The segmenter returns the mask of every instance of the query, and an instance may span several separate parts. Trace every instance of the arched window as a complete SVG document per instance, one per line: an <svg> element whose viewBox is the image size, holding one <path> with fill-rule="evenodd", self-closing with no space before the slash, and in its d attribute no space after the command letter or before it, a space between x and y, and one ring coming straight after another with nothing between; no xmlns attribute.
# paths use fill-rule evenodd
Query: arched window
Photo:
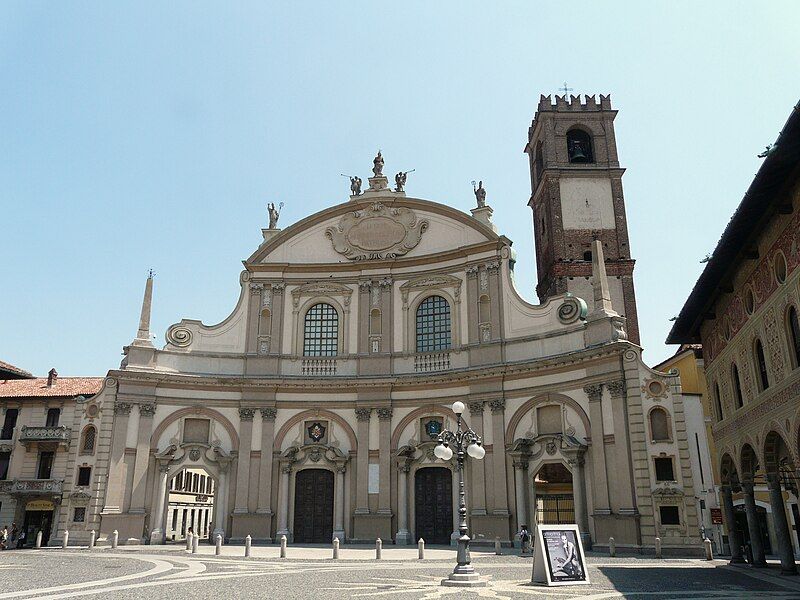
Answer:
<svg viewBox="0 0 800 600"><path fill-rule="evenodd" d="M440 296L430 296L421 302L416 311L416 352L430 352L449 349L451 345L451 325L450 306L446 299Z"/></svg>
<svg viewBox="0 0 800 600"><path fill-rule="evenodd" d="M737 407L740 408L743 406L743 396L741 387L741 383L737 366L734 362L731 369L731 376L734 393L735 398Z"/></svg>
<svg viewBox="0 0 800 600"><path fill-rule="evenodd" d="M754 348L756 368L758 375L760 390L763 391L769 387L769 381L765 356L762 343L758 338L755 343L755 348Z"/></svg>
<svg viewBox="0 0 800 600"><path fill-rule="evenodd" d="M721 399L720 391L718 383L715 383L714 390L714 397L716 405L717 411L717 420L721 421L724 417L722 406Z"/></svg>
<svg viewBox="0 0 800 600"><path fill-rule="evenodd" d="M588 262L592 262L592 253L591 249L583 252L583 260Z"/></svg>
<svg viewBox="0 0 800 600"><path fill-rule="evenodd" d="M59 421L61 412L59 408L51 408L47 410L45 426L52 427L58 426Z"/></svg>
<svg viewBox="0 0 800 600"><path fill-rule="evenodd" d="M591 136L585 131L578 129L573 129L567 132L567 144L569 163L593 163L594 161Z"/></svg>
<svg viewBox="0 0 800 600"><path fill-rule="evenodd" d="M540 140L537 144L535 152L535 170L534 168L535 185L538 185L538 182L541 181L543 170L543 154L542 143Z"/></svg>
<svg viewBox="0 0 800 600"><path fill-rule="evenodd" d="M791 306L787 314L790 349L793 360L794 369L800 367L800 323L798 320L798 313L794 306Z"/></svg>
<svg viewBox="0 0 800 600"><path fill-rule="evenodd" d="M80 445L80 454L85 455L93 455L95 451L96 433L96 428L90 424L84 428L81 438Z"/></svg>
<svg viewBox="0 0 800 600"><path fill-rule="evenodd" d="M326 303L318 303L311 307L305 315L304 328L304 343L303 356L336 356L338 352L338 313L334 307Z"/></svg>
<svg viewBox="0 0 800 600"><path fill-rule="evenodd" d="M671 441L669 416L665 410L661 408L654 408L650 413L651 440L656 442L661 441Z"/></svg>

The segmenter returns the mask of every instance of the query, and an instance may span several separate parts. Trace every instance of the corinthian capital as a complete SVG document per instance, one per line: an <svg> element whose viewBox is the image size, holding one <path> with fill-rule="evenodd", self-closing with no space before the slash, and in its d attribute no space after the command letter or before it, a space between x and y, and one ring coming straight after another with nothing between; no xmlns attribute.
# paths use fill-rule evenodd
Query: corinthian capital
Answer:
<svg viewBox="0 0 800 600"><path fill-rule="evenodd" d="M584 391L588 396L590 401L599 401L602 396L602 384L591 384L583 387Z"/></svg>

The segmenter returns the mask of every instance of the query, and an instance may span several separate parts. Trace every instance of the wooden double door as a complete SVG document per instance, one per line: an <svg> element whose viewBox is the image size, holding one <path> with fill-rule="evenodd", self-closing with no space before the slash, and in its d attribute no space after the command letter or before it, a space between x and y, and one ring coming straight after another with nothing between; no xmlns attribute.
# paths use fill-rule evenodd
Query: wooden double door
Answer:
<svg viewBox="0 0 800 600"><path fill-rule="evenodd" d="M452 473L449 469L438 467L426 467L416 471L415 478L415 520L416 534L415 539L423 538L427 544L449 544L451 535L453 531L453 504Z"/></svg>
<svg viewBox="0 0 800 600"><path fill-rule="evenodd" d="M334 486L334 474L330 471L322 469L305 469L297 472L295 479L294 525L294 541L302 543L330 543L333 535Z"/></svg>

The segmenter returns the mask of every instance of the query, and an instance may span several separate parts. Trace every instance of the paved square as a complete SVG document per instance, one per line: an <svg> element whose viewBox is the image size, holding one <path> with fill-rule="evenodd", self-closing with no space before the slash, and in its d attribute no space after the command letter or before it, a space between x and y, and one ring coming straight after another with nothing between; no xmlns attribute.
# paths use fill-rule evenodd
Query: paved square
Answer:
<svg viewBox="0 0 800 600"><path fill-rule="evenodd" d="M205 547L195 556L170 546L162 548L71 550L8 551L0 553L0 598L54 599L98 596L117 599L250 598L390 598L419 600L441 598L541 598L601 600L615 598L686 600L697 598L800 598L800 581L779 576L775 567L762 571L729 567L725 561L708 562L694 559L656 559L588 557L591 585L562 588L547 588L530 585L531 558L475 553L473 562L480 573L489 579L489 587L471 590L439 586L453 567L454 551L434 549L424 561L414 559L403 550L386 549L383 560L376 562L367 549L343 549L344 558L336 561L324 558L327 548L291 548L288 559L278 559L276 547L254 548L254 557L245 559L242 547L228 546L222 556L213 556L213 548Z"/></svg>

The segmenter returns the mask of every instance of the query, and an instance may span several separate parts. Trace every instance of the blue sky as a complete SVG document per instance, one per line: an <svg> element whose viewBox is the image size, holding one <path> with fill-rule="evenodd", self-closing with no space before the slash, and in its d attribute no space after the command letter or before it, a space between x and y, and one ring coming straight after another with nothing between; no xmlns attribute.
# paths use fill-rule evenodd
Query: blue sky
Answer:
<svg viewBox="0 0 800 600"><path fill-rule="evenodd" d="M268 201L285 202L281 226L347 199L348 183L339 173L367 174L376 148L382 148L388 173L415 168L407 183L407 193L468 210L474 203L470 181L483 178L499 229L515 242L518 286L533 301L535 280L527 159L522 151L540 93L553 93L566 80L576 93L612 93L625 190L645 359L652 364L671 354L663 339L701 270L700 259L711 250L759 166L758 152L774 140L800 94L800 2L400 2L209 3L205 2L6 2L0 4L0 200L2 207L0 320L0 358L42 375L53 365L64 375L101 375L119 364L121 348L135 336L147 269L156 269L153 328L160 346L167 326L186 316L211 324L225 318L236 303L241 262L259 244Z"/></svg>

